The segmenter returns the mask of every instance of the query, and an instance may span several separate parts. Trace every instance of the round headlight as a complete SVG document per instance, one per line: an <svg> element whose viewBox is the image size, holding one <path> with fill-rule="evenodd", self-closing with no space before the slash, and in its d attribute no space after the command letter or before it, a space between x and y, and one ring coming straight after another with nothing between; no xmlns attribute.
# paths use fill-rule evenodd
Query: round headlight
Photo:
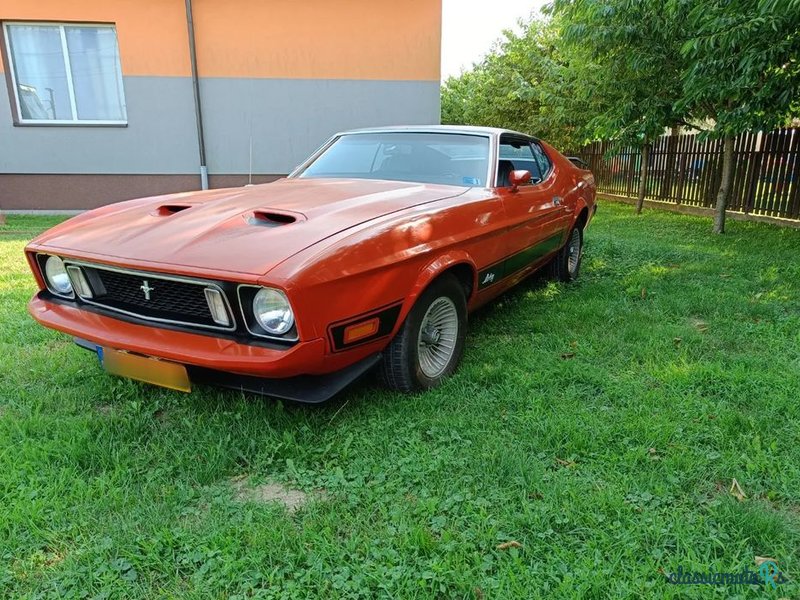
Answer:
<svg viewBox="0 0 800 600"><path fill-rule="evenodd" d="M253 302L253 311L255 319L262 328L271 335L284 335L291 329L294 323L294 316L290 305L284 293L278 290L267 288L263 288L256 293Z"/></svg>
<svg viewBox="0 0 800 600"><path fill-rule="evenodd" d="M69 295L73 292L71 283L63 262L58 256L49 256L46 261L45 266L45 273L49 286L54 293L65 295Z"/></svg>

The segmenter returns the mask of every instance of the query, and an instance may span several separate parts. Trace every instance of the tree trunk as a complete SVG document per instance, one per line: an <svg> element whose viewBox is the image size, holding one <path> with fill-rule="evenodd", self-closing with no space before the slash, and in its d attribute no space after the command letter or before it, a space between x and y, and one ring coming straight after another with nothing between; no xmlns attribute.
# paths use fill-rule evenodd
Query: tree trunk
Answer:
<svg viewBox="0 0 800 600"><path fill-rule="evenodd" d="M731 135L725 135L723 145L723 161L720 187L717 195L716 204L716 213L714 219L713 233L723 234L725 230L726 211L733 175L734 147L734 137Z"/></svg>
<svg viewBox="0 0 800 600"><path fill-rule="evenodd" d="M650 145L646 143L641 147L641 159L639 185L636 209L636 215L641 214L645 197L647 192L647 179L648 171L649 153Z"/></svg>
<svg viewBox="0 0 800 600"><path fill-rule="evenodd" d="M5 215L2 211L2 208L0 208L0 226L5 225L6 221L6 219Z"/></svg>

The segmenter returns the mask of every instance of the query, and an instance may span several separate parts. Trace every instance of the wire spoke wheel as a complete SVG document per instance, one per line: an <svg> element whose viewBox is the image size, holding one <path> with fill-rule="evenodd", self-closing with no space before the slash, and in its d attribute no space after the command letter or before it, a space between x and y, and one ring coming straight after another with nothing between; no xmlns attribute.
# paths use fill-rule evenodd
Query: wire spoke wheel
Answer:
<svg viewBox="0 0 800 600"><path fill-rule="evenodd" d="M459 330L459 321L458 312L454 303L450 298L443 296L436 299L428 308L422 320L420 328L418 346L418 358L420 370L427 377L433 379L441 375L448 366L455 352Z"/></svg>
<svg viewBox="0 0 800 600"><path fill-rule="evenodd" d="M572 230L568 245L567 265L569 273L573 278L576 274L580 263L581 249L581 232L577 227Z"/></svg>

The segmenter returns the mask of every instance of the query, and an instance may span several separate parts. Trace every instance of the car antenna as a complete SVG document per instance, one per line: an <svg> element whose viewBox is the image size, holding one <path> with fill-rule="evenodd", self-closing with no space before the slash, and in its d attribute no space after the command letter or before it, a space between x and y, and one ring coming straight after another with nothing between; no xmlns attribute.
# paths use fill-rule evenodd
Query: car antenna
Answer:
<svg viewBox="0 0 800 600"><path fill-rule="evenodd" d="M245 187L251 186L253 185L252 180L252 131L249 138L249 161L248 178L248 182Z"/></svg>

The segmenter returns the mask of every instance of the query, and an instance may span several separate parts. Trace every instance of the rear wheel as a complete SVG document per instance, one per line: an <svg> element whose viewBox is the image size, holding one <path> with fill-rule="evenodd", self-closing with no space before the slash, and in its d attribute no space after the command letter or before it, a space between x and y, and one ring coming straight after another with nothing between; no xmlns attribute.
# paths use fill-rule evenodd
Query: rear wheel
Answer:
<svg viewBox="0 0 800 600"><path fill-rule="evenodd" d="M550 265L551 272L554 278L561 281L567 282L575 280L578 276L582 257L583 235L582 229L576 226L570 232L566 243L559 251L553 259Z"/></svg>
<svg viewBox="0 0 800 600"><path fill-rule="evenodd" d="M455 276L448 274L434 281L422 294L412 308L399 332L385 350L380 370L382 381L389 387L406 392L427 389L437 386L456 369L463 353L466 325L466 301L464 289Z"/></svg>

